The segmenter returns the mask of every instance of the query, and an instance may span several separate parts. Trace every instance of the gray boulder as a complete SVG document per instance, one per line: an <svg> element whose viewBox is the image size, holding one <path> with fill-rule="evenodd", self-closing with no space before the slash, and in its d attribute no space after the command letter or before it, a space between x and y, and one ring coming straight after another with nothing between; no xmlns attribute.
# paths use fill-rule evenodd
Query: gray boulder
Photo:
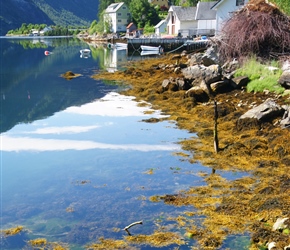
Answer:
<svg viewBox="0 0 290 250"><path fill-rule="evenodd" d="M205 52L201 59L202 59L202 62L204 66L209 66L215 64L219 64L219 58L216 46L212 46L208 48Z"/></svg>
<svg viewBox="0 0 290 250"><path fill-rule="evenodd" d="M283 72L278 81L279 84L286 89L290 89L290 70L287 70Z"/></svg>
<svg viewBox="0 0 290 250"><path fill-rule="evenodd" d="M249 82L249 78L246 76L239 76L241 77L236 77L232 79L231 79L233 86L236 86L234 87L240 89L246 87Z"/></svg>
<svg viewBox="0 0 290 250"><path fill-rule="evenodd" d="M239 118L240 120L243 119L255 119L262 122L269 121L274 118L278 117L278 116L283 114L284 110L281 106L276 103L273 99L269 98L263 103L256 107L255 107L248 111Z"/></svg>
<svg viewBox="0 0 290 250"><path fill-rule="evenodd" d="M289 106L283 105L285 106L282 106L285 111L280 123L282 128L290 128L290 106L288 105Z"/></svg>
<svg viewBox="0 0 290 250"><path fill-rule="evenodd" d="M209 100L209 96L206 91L203 91L205 90L201 87L199 86L195 86L186 91L185 96L185 97L189 97L193 98L196 102L208 102Z"/></svg>
<svg viewBox="0 0 290 250"><path fill-rule="evenodd" d="M185 79L189 79L193 81L193 86L197 83L201 82L203 80L207 83L205 84L210 84L214 82L220 81L222 77L222 71L220 66L216 64L215 65L211 65L207 67L203 65L200 65L190 66L184 69L182 69L182 73Z"/></svg>

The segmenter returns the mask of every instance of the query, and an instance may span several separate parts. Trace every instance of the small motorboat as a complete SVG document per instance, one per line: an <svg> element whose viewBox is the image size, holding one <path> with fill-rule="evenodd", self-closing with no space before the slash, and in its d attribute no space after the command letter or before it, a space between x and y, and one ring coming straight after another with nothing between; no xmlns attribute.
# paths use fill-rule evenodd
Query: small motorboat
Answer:
<svg viewBox="0 0 290 250"><path fill-rule="evenodd" d="M108 43L107 47L110 49L115 49L120 50L127 49L127 43Z"/></svg>
<svg viewBox="0 0 290 250"><path fill-rule="evenodd" d="M88 54L92 51L89 49L81 49L80 52L82 54Z"/></svg>
<svg viewBox="0 0 290 250"><path fill-rule="evenodd" d="M150 50L146 51L141 51L140 55L143 56L160 55L161 54L158 50L154 50L148 51Z"/></svg>
<svg viewBox="0 0 290 250"><path fill-rule="evenodd" d="M141 50L144 51L153 51L157 52L161 54L163 53L163 48L160 46L156 47L152 46L141 45Z"/></svg>
<svg viewBox="0 0 290 250"><path fill-rule="evenodd" d="M160 47L161 46L157 47L144 45L141 45L141 50L144 51L159 51Z"/></svg>

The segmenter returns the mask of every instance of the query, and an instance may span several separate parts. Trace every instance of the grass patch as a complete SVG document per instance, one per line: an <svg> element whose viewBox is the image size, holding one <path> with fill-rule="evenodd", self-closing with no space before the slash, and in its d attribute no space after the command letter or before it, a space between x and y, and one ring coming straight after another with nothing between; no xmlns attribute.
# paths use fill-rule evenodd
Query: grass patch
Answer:
<svg viewBox="0 0 290 250"><path fill-rule="evenodd" d="M262 92L266 90L279 94L281 94L286 90L278 84L278 80L282 73L282 71L279 67L279 63L276 61L272 61L268 63L263 64L259 62L255 56L253 56L246 60L243 64L241 68L239 68L235 74L235 77L248 75L250 82L247 86L247 92ZM271 70L270 67L274 67L278 69Z"/></svg>

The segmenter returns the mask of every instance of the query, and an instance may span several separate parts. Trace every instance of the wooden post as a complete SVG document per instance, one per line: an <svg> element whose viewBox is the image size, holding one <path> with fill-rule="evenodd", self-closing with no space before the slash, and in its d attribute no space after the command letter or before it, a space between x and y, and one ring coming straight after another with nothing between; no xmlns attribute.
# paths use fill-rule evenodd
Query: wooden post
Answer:
<svg viewBox="0 0 290 250"><path fill-rule="evenodd" d="M219 145L218 136L217 123L218 117L217 104L215 99L214 102L214 148L216 153L220 152L219 151Z"/></svg>

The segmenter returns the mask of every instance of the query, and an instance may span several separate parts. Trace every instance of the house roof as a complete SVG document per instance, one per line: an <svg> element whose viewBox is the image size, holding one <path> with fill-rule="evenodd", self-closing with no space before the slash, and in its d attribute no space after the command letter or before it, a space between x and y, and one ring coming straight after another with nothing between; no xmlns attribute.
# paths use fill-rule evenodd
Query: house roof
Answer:
<svg viewBox="0 0 290 250"><path fill-rule="evenodd" d="M122 5L124 5L124 2L119 2L121 3L113 3L108 6L105 11L107 13L113 13L117 12L117 10L121 8Z"/></svg>
<svg viewBox="0 0 290 250"><path fill-rule="evenodd" d="M169 10L169 12L171 11L175 13L177 17L180 21L184 21L195 20L195 17L197 8L195 7L187 7L175 6L171 6Z"/></svg>
<svg viewBox="0 0 290 250"><path fill-rule="evenodd" d="M162 24L166 23L166 20L164 19L162 20L158 23L158 24L153 27L158 28L162 26Z"/></svg>
<svg viewBox="0 0 290 250"><path fill-rule="evenodd" d="M210 8L212 9L216 8L220 3L224 1L225 0L219 0Z"/></svg>
<svg viewBox="0 0 290 250"><path fill-rule="evenodd" d="M132 22L125 28L129 29L130 27L135 26L133 22Z"/></svg>
<svg viewBox="0 0 290 250"><path fill-rule="evenodd" d="M213 7L217 2L218 1L213 1L211 2L198 2L197 7L196 16L196 20L212 20L216 19L216 11L212 9L212 5Z"/></svg>

